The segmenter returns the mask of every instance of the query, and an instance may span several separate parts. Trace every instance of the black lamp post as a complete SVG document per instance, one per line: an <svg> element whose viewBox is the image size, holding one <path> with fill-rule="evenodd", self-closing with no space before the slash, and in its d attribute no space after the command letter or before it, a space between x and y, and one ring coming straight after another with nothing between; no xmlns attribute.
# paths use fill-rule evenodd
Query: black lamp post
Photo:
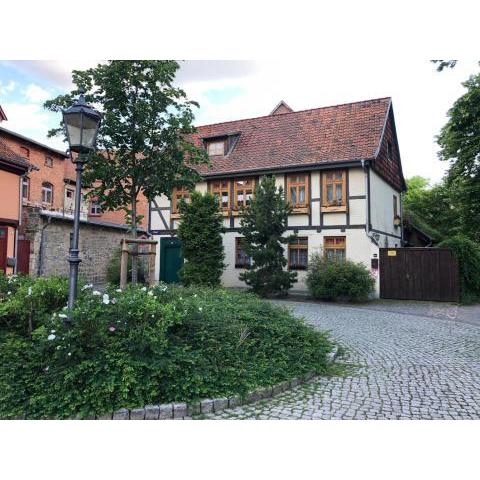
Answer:
<svg viewBox="0 0 480 480"><path fill-rule="evenodd" d="M73 238L70 247L68 261L70 265L68 307L69 312L68 321L71 322L71 314L77 294L78 268L80 262L78 246L79 240L79 228L81 196L81 177L88 154L94 149L96 139L101 121L101 114L86 104L84 96L84 91L80 91L80 96L76 103L71 107L63 111L63 119L70 151L78 154L75 160L70 152L71 158L76 167L76 183Z"/></svg>

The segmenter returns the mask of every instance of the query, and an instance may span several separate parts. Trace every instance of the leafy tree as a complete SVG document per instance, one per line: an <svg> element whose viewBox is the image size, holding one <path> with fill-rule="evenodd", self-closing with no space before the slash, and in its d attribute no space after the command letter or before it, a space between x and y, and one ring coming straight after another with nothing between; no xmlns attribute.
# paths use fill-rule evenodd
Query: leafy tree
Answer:
<svg viewBox="0 0 480 480"><path fill-rule="evenodd" d="M225 266L223 262L224 258L224 252L222 235L225 230L223 226L223 218L219 208L218 199L209 193L203 195L197 192L192 192L190 204L182 200L179 205L179 211L181 215L181 221L178 230L178 236L182 243L182 251L185 262L179 273L182 283L187 286L194 285L218 286Z"/></svg>
<svg viewBox="0 0 480 480"><path fill-rule="evenodd" d="M437 71L441 72L444 68L454 68L456 65L458 60L431 60L432 63L438 64L437 67Z"/></svg>
<svg viewBox="0 0 480 480"><path fill-rule="evenodd" d="M69 93L45 102L45 108L57 112L73 104L81 89L86 91L85 100L95 106L104 114L97 142L98 152L91 155L87 164L84 178L86 186L92 188L88 195L96 197L104 210L125 210L127 223L131 224L131 235L136 238L138 225L143 221L137 210L137 200L141 191L149 201L162 194L170 195L173 187L192 186L199 178L192 166L208 161L205 152L193 146L188 140L188 135L194 132L192 107L199 105L188 100L184 91L174 86L173 82L179 66L176 61L111 61L83 71L77 70L72 71L72 79L75 89ZM137 263L135 255L132 262L132 284L137 282ZM50 136L64 133L62 127L49 131Z"/></svg>
<svg viewBox="0 0 480 480"><path fill-rule="evenodd" d="M244 252L252 258L252 264L250 269L240 274L239 278L252 288L254 292L263 296L271 294L286 294L296 280L297 273L283 270L287 263L284 253L284 245L288 243L293 236L285 237L283 235L287 228L287 222L291 207L286 203L282 187L276 188L274 177L269 176L263 178L255 190L255 194L250 206L246 208L241 223L240 233L244 236Z"/></svg>
<svg viewBox="0 0 480 480"><path fill-rule="evenodd" d="M480 242L480 95L480 74L472 75L463 85L468 90L454 104L448 113L448 122L442 129L437 141L441 147L440 158L445 161L449 161L450 165L446 180L447 185L452 193L452 202L459 215L460 230L475 241Z"/></svg>

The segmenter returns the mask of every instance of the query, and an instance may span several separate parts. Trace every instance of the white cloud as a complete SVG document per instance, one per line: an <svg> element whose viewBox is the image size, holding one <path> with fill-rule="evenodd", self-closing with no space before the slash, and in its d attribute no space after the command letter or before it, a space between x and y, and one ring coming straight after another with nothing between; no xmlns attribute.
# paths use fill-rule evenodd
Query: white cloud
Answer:
<svg viewBox="0 0 480 480"><path fill-rule="evenodd" d="M50 128L51 116L52 114L44 110L40 104L4 103L2 107L7 115L8 121L2 124L5 128L60 150L65 150L65 145L60 138L47 138L47 134Z"/></svg>
<svg viewBox="0 0 480 480"><path fill-rule="evenodd" d="M30 102L37 103L43 103L48 99L52 97L52 94L47 90L43 88L38 85L32 83L28 86L24 92L25 96Z"/></svg>
<svg viewBox="0 0 480 480"><path fill-rule="evenodd" d="M9 93L13 92L15 90L16 86L16 82L12 80L11 79L4 87L1 81L0 82L0 96L5 96Z"/></svg>

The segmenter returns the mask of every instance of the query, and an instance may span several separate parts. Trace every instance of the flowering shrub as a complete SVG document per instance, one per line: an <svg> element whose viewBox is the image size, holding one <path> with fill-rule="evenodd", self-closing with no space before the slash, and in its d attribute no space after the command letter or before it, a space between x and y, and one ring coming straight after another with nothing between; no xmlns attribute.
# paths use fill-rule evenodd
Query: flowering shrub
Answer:
<svg viewBox="0 0 480 480"><path fill-rule="evenodd" d="M250 294L229 292L221 289L175 288L159 285L154 288L130 287L124 293L112 288L103 294L85 286L73 315L73 325L69 328L64 325L65 311L59 308L40 323L30 338L15 331L8 331L0 342L0 418L13 418L24 415L28 418L65 418L75 416L86 417L113 411L123 407L132 408L150 404L244 393L259 386L270 385L311 371L324 372L326 368L326 354L332 347L326 337L293 317L284 309L262 301Z"/></svg>
<svg viewBox="0 0 480 480"><path fill-rule="evenodd" d="M14 331L23 334L29 334L44 321L46 316L66 305L68 294L68 283L67 279L58 277L42 278L35 280L28 277L17 277L13 276L9 281L10 289L5 297L0 300L0 328L6 328L10 331Z"/></svg>

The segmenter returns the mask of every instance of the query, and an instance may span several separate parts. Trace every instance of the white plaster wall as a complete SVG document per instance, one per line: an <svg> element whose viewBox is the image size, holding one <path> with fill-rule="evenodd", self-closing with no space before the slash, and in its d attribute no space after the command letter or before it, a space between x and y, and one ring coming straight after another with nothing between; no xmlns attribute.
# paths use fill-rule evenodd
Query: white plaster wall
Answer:
<svg viewBox="0 0 480 480"><path fill-rule="evenodd" d="M349 171L349 195L354 196L365 195L365 176L364 172L362 168L350 168Z"/></svg>
<svg viewBox="0 0 480 480"><path fill-rule="evenodd" d="M328 226L332 226L345 225L346 223L346 213L335 213L329 212L323 214L323 221L324 225Z"/></svg>
<svg viewBox="0 0 480 480"><path fill-rule="evenodd" d="M394 235L401 236L400 228L394 229L393 220L394 215L393 210L393 195L396 195L398 200L398 208L400 208L400 194L386 182L376 173L370 169L370 185L371 205L370 209L371 215L371 220L372 228Z"/></svg>
<svg viewBox="0 0 480 480"><path fill-rule="evenodd" d="M353 225L364 225L366 222L366 199L351 199L349 202L349 206L350 224Z"/></svg>

